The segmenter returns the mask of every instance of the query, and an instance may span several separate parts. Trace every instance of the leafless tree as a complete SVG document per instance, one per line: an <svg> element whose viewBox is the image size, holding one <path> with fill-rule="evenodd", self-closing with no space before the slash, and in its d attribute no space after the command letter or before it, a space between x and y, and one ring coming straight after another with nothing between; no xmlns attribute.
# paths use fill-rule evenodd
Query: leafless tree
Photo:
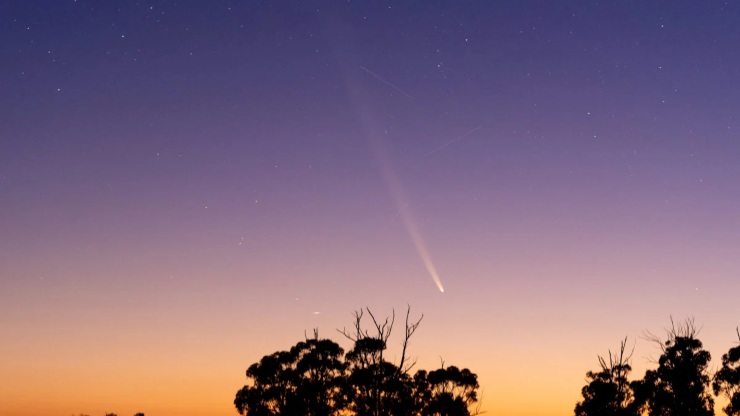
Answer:
<svg viewBox="0 0 740 416"><path fill-rule="evenodd" d="M383 354L393 330L395 322L395 309L392 311L391 316L382 321L378 320L369 308L354 311L354 318L353 327L349 330L345 327L338 331L346 338L352 341L356 344L360 341L368 339L376 340L380 342L378 354L360 358L363 360L370 359L373 362L363 362L363 364L376 364L383 361ZM407 354L410 340L413 335L418 328L424 316L423 313L418 320L412 321L410 317L411 308L408 305L405 320L405 331L402 343L401 358L397 366L400 373L407 374L411 370L416 363L416 361L407 362L408 358ZM366 310L372 322L372 329L367 329L363 328L363 318Z"/></svg>

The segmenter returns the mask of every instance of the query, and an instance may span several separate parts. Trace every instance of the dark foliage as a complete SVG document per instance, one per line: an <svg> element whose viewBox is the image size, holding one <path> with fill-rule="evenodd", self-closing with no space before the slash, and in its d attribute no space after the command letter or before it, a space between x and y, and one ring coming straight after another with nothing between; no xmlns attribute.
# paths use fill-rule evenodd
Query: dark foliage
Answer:
<svg viewBox="0 0 740 416"><path fill-rule="evenodd" d="M477 375L466 369L461 370L454 366L448 366L427 373L421 369L414 377L417 387L417 400L421 400L421 415L468 415L468 409L477 402L477 390L479 386L477 380Z"/></svg>
<svg viewBox="0 0 740 416"><path fill-rule="evenodd" d="M713 382L713 390L716 395L723 394L726 396L729 402L727 406L723 408L724 412L729 416L736 416L740 415L740 346L735 346L722 356L722 368L715 374ZM740 341L740 330L736 330L738 335Z"/></svg>
<svg viewBox="0 0 740 416"><path fill-rule="evenodd" d="M452 366L428 372L421 370L412 376L408 372L413 366L406 357L408 342L421 321L409 322L409 312L406 316L406 330L399 364L386 361L384 354L393 326L395 316L379 323L368 309L367 311L373 322L373 333L362 328L363 311L356 312L353 331L341 330L342 334L355 344L346 354L334 341L319 338L315 331L313 338L298 343L288 351L277 352L266 356L248 368L246 374L250 383L237 392L234 403L238 412L246 416L308 415L313 416L351 415L364 416L395 415L400 416L467 416L472 414L470 408L478 402L477 391L478 387L477 376L468 370Z"/></svg>
<svg viewBox="0 0 740 416"><path fill-rule="evenodd" d="M261 361L250 366L245 375L254 382L251 386L246 386L238 392L234 403L240 413L252 415L285 415L300 414L317 416L334 414L333 409L341 406L344 380L344 372L346 365L341 359L343 351L336 343L316 337L298 343L288 351L282 351L263 357Z"/></svg>
<svg viewBox="0 0 740 416"><path fill-rule="evenodd" d="M704 350L701 342L697 337L697 331L692 320L688 320L677 326L673 325L668 332L668 338L660 344L663 352L658 361L659 367L655 370L649 370L642 381L635 384L636 393L643 408L648 410L650 415L657 416L710 416L714 414L714 402L709 390L710 378L708 371L708 365L711 357L708 351ZM654 341L659 342L659 338L653 337Z"/></svg>
<svg viewBox="0 0 740 416"><path fill-rule="evenodd" d="M575 416L638 416L639 412L634 402L634 396L628 376L631 371L630 361L631 355L625 355L626 339L621 344L619 354L613 354L610 350L608 362L602 356L598 356L601 372L587 372L587 378L589 382L582 390L583 401L578 403L575 408Z"/></svg>
<svg viewBox="0 0 740 416"><path fill-rule="evenodd" d="M712 380L708 368L711 357L697 337L698 332L691 318L680 324L672 323L665 340L651 334L647 337L661 348L662 353L658 360L656 369L648 370L642 379L630 382L628 376L631 369L628 357L624 357L625 341L618 355L609 354L609 362L600 357L601 371L587 373L588 384L581 390L584 400L575 406L575 416L709 416L714 415L714 402L709 387ZM724 410L731 416L740 415L737 411L738 398L740 346L723 357L723 369L714 376L714 394L725 393L732 403Z"/></svg>

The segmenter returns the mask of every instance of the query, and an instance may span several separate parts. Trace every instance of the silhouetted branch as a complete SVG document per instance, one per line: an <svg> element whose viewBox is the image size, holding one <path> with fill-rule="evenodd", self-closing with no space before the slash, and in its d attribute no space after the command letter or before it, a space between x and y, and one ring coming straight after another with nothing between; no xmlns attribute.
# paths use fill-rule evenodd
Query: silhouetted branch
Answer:
<svg viewBox="0 0 740 416"><path fill-rule="evenodd" d="M407 310L405 322L405 334L402 346L402 352L400 361L398 367L400 372L407 373L411 370L416 363L415 359L410 365L406 366L405 362L406 360L406 354L409 341L411 337L417 329L421 322L424 316L423 313L417 321L413 323L409 323L410 311L410 305L407 305Z"/></svg>
<svg viewBox="0 0 740 416"><path fill-rule="evenodd" d="M696 328L694 317L686 318L683 323L676 323L671 315L670 320L671 324L670 328L665 328L666 338L664 339L659 336L654 334L650 331L646 331L642 338L657 345L661 349L661 353L665 353L668 347L675 343L677 338L696 338L701 330L701 328ZM655 363L659 363L650 356L649 361Z"/></svg>
<svg viewBox="0 0 740 416"><path fill-rule="evenodd" d="M351 334L344 328L341 330L337 329L337 331L351 341L356 342L361 339L367 337L367 333L363 334L361 326L361 322L364 310L360 309L353 312L355 320L354 323L354 327L355 333Z"/></svg>
<svg viewBox="0 0 740 416"><path fill-rule="evenodd" d="M412 376L408 373L417 361L409 359L409 343L423 319L423 315L415 320L411 317L408 305L399 364L385 361L383 355L395 324L395 311L382 321L368 308L355 310L351 326L336 330L355 345L345 354L342 348L331 340L319 339L318 329L313 329L313 340L304 330L304 340L299 342L288 351L279 351L266 356L248 368L246 374L248 381L235 395L234 404L240 414L247 416L287 414L322 415L361 415L370 416L393 415L476 415L481 413L477 393L479 386L476 375L466 368L446 367L443 359L441 369L430 372L419 370ZM371 324L361 322L366 315L370 316Z"/></svg>

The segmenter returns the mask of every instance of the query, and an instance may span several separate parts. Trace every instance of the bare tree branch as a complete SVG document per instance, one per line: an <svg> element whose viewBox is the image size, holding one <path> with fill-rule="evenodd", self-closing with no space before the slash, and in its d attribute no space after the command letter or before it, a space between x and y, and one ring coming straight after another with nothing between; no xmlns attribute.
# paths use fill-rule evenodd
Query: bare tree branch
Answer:
<svg viewBox="0 0 740 416"><path fill-rule="evenodd" d="M421 322L424 316L422 313L421 317L415 322L411 323L409 322L411 306L407 304L407 311L405 321L405 334L404 339L402 345L402 352L400 361L398 365L399 371L407 374L410 370L416 363L414 360L408 367L405 363L406 361L406 356L408 344L411 337L417 329Z"/></svg>
<svg viewBox="0 0 740 416"><path fill-rule="evenodd" d="M341 330L337 329L337 331L351 341L356 342L361 339L367 337L363 333L361 327L361 322L363 314L363 310L361 309L353 312L355 318L354 325L354 334L350 334L345 327Z"/></svg>
<svg viewBox="0 0 740 416"><path fill-rule="evenodd" d="M661 354L664 354L669 346L675 343L677 338L696 338L701 330L703 328L697 328L695 322L695 317L687 317L682 323L676 323L671 315L670 320L671 324L669 328L664 329L666 333L665 339L648 331L645 332L642 338L659 346L661 350ZM656 363L658 361L649 356L649 362Z"/></svg>

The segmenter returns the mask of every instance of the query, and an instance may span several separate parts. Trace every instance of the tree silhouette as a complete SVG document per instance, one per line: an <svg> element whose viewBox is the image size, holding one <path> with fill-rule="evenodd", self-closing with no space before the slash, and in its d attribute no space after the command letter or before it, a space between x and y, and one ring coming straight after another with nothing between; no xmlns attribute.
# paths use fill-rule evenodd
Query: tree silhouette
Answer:
<svg viewBox="0 0 740 416"><path fill-rule="evenodd" d="M314 331L314 337L298 343L288 351L277 352L262 358L260 362L249 367L245 375L254 381L251 386L245 386L237 393L234 403L239 413L254 416L283 415L303 414L309 416L326 416L335 414L344 405L341 395L346 365L341 359L343 352L341 347L330 340L318 338L318 333Z"/></svg>
<svg viewBox="0 0 740 416"><path fill-rule="evenodd" d="M631 371L630 361L631 353L625 356L627 339L625 338L620 345L619 354L609 351L608 362L602 356L598 356L599 363L601 368L599 372L588 371L587 376L588 384L582 388L583 401L576 404L575 411L575 416L639 416L639 410L634 403L634 397L631 384L628 380L628 376Z"/></svg>
<svg viewBox="0 0 740 416"><path fill-rule="evenodd" d="M713 388L715 395L723 394L728 398L729 402L727 406L722 409L729 416L736 416L740 415L740 345L731 348L727 353L722 356L722 368L715 374L713 382ZM740 342L740 329L736 329L736 330Z"/></svg>
<svg viewBox="0 0 740 416"><path fill-rule="evenodd" d="M416 397L421 409L421 415L426 416L440 415L451 416L461 416L470 415L469 408L478 401L477 394L478 385L477 375L466 369L461 370L457 367L451 366L445 368L443 363L442 368L428 372L422 370L418 371L414 377L416 388Z"/></svg>
<svg viewBox="0 0 740 416"><path fill-rule="evenodd" d="M382 340L375 338L366 338L356 341L355 346L346 356L350 371L347 380L347 394L351 411L358 416L377 416L385 414L410 414L413 404L411 393L410 380L407 374L398 371L398 367L382 358L382 353L386 346Z"/></svg>
<svg viewBox="0 0 740 416"><path fill-rule="evenodd" d="M698 332L692 319L688 319L682 324L672 324L665 341L651 334L648 338L660 345L662 352L658 362L659 366L656 370L647 370L644 379L633 384L637 404L642 409L646 409L651 416L709 416L714 414L713 409L714 402L709 392L710 378L707 367L711 357L709 352L703 349L701 341L696 337Z"/></svg>
<svg viewBox="0 0 740 416"><path fill-rule="evenodd" d="M340 346L329 339L320 339L314 330L314 337L298 343L288 351L281 351L265 356L257 363L251 365L246 372L249 383L236 393L234 404L239 413L246 416L306 415L317 416L349 415L364 416L394 415L399 416L467 416L471 414L469 407L477 403L477 376L469 370L452 366L428 372L421 370L412 377L409 373L415 362L407 360L407 350L410 339L422 320L410 321L410 309L407 310L405 331L399 363L394 363L386 360L384 356L395 320L395 313L383 321L377 320L370 310L365 309L372 322L371 330L363 329L364 310L355 311L354 329L338 331L354 343L353 348L345 354Z"/></svg>
<svg viewBox="0 0 740 416"><path fill-rule="evenodd" d="M372 331L363 328L362 321L364 314L363 310L356 311L354 315L355 319L352 332L344 329L339 332L354 343L354 347L346 356L350 372L348 377L347 392L350 410L358 416L411 415L415 410L411 380L408 374L413 364L407 364L406 352L411 337L418 327L423 317L414 322L409 321L411 308L407 309L405 331L400 362L396 365L385 360L384 354L395 323L395 314L381 322L366 308L368 315L372 321Z"/></svg>

